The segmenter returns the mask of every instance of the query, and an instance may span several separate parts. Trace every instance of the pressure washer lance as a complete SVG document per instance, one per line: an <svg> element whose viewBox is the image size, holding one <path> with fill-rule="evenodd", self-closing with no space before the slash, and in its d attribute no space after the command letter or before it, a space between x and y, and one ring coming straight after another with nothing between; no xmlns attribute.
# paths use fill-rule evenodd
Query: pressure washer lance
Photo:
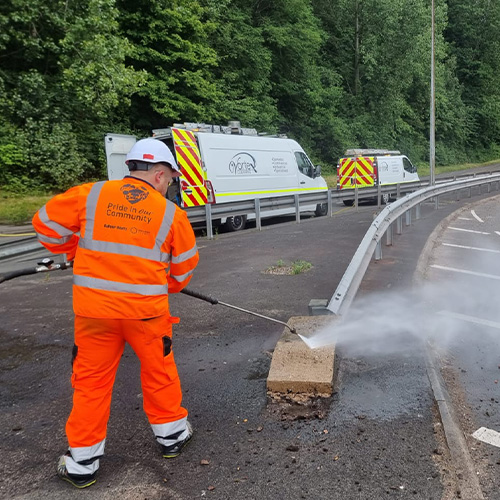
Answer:
<svg viewBox="0 0 500 500"><path fill-rule="evenodd" d="M221 301L212 297L184 288L181 292L185 294L205 301L215 305L219 304L227 307L247 313L261 318L281 324L287 327L293 334L297 334L296 329L292 328L286 323L277 319L268 317L261 314L244 309Z"/></svg>
<svg viewBox="0 0 500 500"><path fill-rule="evenodd" d="M32 267L8 273L0 277L0 283L20 276L36 274L41 272L45 272L57 270L65 270L70 268L73 266L73 262L65 262L58 264L54 264L54 260L49 258L44 258L42 261L38 262L36 267ZM271 321L282 324L288 328L292 333L297 334L296 330L284 322L230 304L225 303L209 296L196 292L190 290L185 288L180 292L185 294L208 302L214 305L218 304L256 316Z"/></svg>

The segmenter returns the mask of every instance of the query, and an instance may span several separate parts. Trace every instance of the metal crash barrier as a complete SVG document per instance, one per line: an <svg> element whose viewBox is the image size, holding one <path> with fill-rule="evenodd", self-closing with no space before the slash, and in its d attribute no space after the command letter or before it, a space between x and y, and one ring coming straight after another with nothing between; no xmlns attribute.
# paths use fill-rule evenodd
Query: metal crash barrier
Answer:
<svg viewBox="0 0 500 500"><path fill-rule="evenodd" d="M482 186L486 185L488 194L493 189L500 190L500 173L488 175L434 185L416 191L386 206L374 220L357 249L334 294L328 303L327 312L341 316L347 312L354 298L373 255L378 259L382 259L382 237L386 235L386 245L393 245L393 231L395 225L397 234L401 234L403 229L403 219L406 226L411 225L414 207L416 220L420 217L420 205L427 200L434 200L434 208L439 209L439 197L445 194L456 192L456 201L459 201L461 192L466 191L467 197L471 197L473 188L479 187L482 192Z"/></svg>
<svg viewBox="0 0 500 500"><path fill-rule="evenodd" d="M357 208L359 201L369 199L377 199L377 206L381 207L383 194L390 195L399 199L407 193L412 193L429 185L428 180L364 188L337 190L328 190L312 193L296 194L217 204L194 207L190 207L185 210L191 223L201 225L206 231L207 239L213 239L213 223L219 219L250 214L255 218L257 230L261 230L262 226L261 222L263 217L272 217L274 212L281 209L288 209L291 215L295 214L296 222L300 223L301 208L308 205L321 204L327 205L327 216L333 216L333 204L349 200L353 202L353 206ZM473 181L480 178L470 174L459 177L441 178L436 181L436 185L441 186L450 184L450 180L458 182ZM480 177L483 183L497 182L496 173L491 172Z"/></svg>

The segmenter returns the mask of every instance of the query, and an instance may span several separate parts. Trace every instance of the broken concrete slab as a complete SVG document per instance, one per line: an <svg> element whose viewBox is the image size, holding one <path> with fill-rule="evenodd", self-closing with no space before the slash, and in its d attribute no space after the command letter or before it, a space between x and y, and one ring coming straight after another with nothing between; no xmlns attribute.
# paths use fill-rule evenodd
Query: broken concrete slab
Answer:
<svg viewBox="0 0 500 500"><path fill-rule="evenodd" d="M297 334L293 334L286 328L280 338L274 351L267 381L267 390L274 396L296 394L325 397L331 397L333 389L335 345L311 350ZM289 318L288 325L296 330L298 334L309 337L327 325L334 322L335 318L331 316L302 316Z"/></svg>

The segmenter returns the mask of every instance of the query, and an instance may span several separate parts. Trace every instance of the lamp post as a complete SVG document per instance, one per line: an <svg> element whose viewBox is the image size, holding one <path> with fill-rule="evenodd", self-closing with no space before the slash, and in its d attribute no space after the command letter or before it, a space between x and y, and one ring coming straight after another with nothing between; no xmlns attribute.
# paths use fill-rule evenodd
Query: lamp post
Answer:
<svg viewBox="0 0 500 500"><path fill-rule="evenodd" d="M435 15L434 0L432 0L431 13L431 85L430 108L430 185L435 185Z"/></svg>

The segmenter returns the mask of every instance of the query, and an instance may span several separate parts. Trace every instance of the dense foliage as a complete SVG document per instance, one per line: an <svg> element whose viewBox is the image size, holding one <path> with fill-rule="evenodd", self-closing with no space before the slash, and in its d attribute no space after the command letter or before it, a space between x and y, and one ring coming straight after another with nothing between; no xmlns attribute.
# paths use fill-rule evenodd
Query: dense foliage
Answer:
<svg viewBox="0 0 500 500"><path fill-rule="evenodd" d="M152 128L168 126L175 122L194 121L225 124L229 120L240 120L243 126L287 134L298 139L317 163L333 166L344 149L355 147L399 148L416 161L428 161L431 16L431 0L149 0L4 0L0 6L0 186L14 191L59 190L86 179L105 178L104 133L111 132L148 136ZM436 159L438 164L491 159L500 156L500 3L483 0L436 0Z"/></svg>

